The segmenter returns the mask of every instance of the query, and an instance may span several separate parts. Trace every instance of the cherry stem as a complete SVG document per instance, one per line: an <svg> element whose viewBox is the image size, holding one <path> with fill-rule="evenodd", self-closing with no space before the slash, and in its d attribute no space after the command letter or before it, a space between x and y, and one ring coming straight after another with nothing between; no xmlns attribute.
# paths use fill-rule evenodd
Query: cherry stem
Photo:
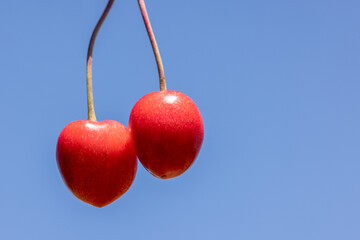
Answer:
<svg viewBox="0 0 360 240"><path fill-rule="evenodd" d="M146 28L152 47L155 57L157 65L159 77L160 90L163 91L167 91L166 84L164 69L162 61L157 43L151 25L146 8L144 1L145 0L138 0L138 2L140 9Z"/></svg>
<svg viewBox="0 0 360 240"><path fill-rule="evenodd" d="M110 10L113 4L114 0L109 0L107 5L103 13L95 27L92 34L89 45L88 49L87 58L87 69L86 73L87 83L87 94L88 116L88 120L90 121L97 122L95 113L93 97L92 78L92 57L94 45L97 35Z"/></svg>

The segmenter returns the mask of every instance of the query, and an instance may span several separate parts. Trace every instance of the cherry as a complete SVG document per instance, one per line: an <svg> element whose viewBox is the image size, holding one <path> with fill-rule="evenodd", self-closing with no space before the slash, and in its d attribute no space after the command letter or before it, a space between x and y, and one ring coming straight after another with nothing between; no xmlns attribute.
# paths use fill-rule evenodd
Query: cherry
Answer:
<svg viewBox="0 0 360 240"><path fill-rule="evenodd" d="M204 129L202 117L196 105L189 97L182 93L177 91L167 91L164 70L159 50L156 41L143 0L138 0L139 5L149 37L154 53L158 68L160 87L161 91L149 93L140 99L134 106L131 112L129 122L129 129L134 140L136 152L139 159L143 166L154 176L163 179L167 179L179 176L187 170L195 160L200 150L204 135Z"/></svg>
<svg viewBox="0 0 360 240"><path fill-rule="evenodd" d="M182 93L177 91L159 91L147 94L138 101L133 108L130 115L129 128L134 139L137 155L142 164L150 173L159 178L166 179L175 177L180 175L188 169L194 161L201 147L204 135L204 129L201 115L196 105L189 97Z"/></svg>
<svg viewBox="0 0 360 240"><path fill-rule="evenodd" d="M68 124L62 131L58 139L56 154L57 162L59 170L65 183L70 190L76 197L85 202L97 207L102 207L111 203L124 194L130 187L136 175L137 165L136 155L132 138L130 132L121 123L110 120L97 122L94 109L92 85L92 55L94 43L98 32L112 6L114 0L109 1L102 15L93 32L89 46L87 60L87 89L88 111L88 120L75 121Z"/></svg>
<svg viewBox="0 0 360 240"><path fill-rule="evenodd" d="M82 120L72 122L65 127L60 134L58 141L56 154L58 166L65 183L75 196L85 202L98 207L102 207L109 204L117 199L129 189L135 177L137 168L137 163L136 156L130 132L121 123L110 120L97 122Z"/></svg>

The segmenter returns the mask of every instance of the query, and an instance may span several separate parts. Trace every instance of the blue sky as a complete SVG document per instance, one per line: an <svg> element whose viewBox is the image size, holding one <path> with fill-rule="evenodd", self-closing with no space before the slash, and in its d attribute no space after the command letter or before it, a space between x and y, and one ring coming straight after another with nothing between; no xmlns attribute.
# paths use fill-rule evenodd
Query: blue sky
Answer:
<svg viewBox="0 0 360 240"><path fill-rule="evenodd" d="M288 240L337 239L358 239L360 235L360 38L360 2L355 0L281 1L237 1L233 0L215 1L146 1L149 13L163 59L168 88L184 92L196 102L204 118L205 137L202 149L194 165L181 177L165 181L155 179L139 165L137 176L130 190L116 202L102 209L95 208L76 199L64 185L57 168L55 157L55 148L58 134L68 122L87 118L85 78L86 50L92 30L106 4L106 0L50 1L39 0L29 1L0 1L0 107L1 111L0 158L0 239L260 239ZM112 119L127 125L130 111L135 102L146 93L158 90L157 69L136 0L130 1L116 1L98 36L94 51L93 75L95 108L98 120Z"/></svg>

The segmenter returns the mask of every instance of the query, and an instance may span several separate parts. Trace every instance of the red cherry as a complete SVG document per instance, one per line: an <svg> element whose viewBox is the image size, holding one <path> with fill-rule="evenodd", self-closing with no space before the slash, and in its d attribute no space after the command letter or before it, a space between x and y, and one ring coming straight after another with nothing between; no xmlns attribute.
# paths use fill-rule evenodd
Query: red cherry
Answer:
<svg viewBox="0 0 360 240"><path fill-rule="evenodd" d="M196 105L189 97L182 93L177 91L158 91L147 94L138 101L133 108L130 115L129 128L134 141L137 155L140 161L149 172L156 177L163 179L169 179L180 175L186 171L194 161L200 150L204 135L204 129L202 117Z"/></svg>
<svg viewBox="0 0 360 240"><path fill-rule="evenodd" d="M117 199L127 191L131 185L136 175L137 165L136 155L130 133L121 123L111 120L96 122L81 120L72 122L65 127L60 134L57 145L57 149L56 156L59 169L65 183L76 197L85 202L97 207L102 207L109 204Z"/></svg>

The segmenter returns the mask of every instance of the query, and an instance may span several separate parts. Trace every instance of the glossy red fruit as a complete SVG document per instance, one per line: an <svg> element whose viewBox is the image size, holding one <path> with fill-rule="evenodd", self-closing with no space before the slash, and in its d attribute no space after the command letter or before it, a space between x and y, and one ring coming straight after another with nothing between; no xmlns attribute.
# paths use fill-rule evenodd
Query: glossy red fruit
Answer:
<svg viewBox="0 0 360 240"><path fill-rule="evenodd" d="M120 123L112 120L96 122L81 120L72 122L65 127L60 134L57 145L57 149L56 156L59 169L64 181L67 186L76 197L85 202L97 207L102 207L109 204L117 199L127 191L131 185L136 175L137 165L136 155L132 139L129 131Z"/></svg>
<svg viewBox="0 0 360 240"><path fill-rule="evenodd" d="M138 101L133 108L130 115L129 125L129 129L134 140L137 155L140 161L149 172L156 177L163 179L169 179L181 175L189 168L196 158L200 150L203 141L204 133L203 121L200 113L196 105L189 97L182 93L177 91L159 91L147 94Z"/></svg>

